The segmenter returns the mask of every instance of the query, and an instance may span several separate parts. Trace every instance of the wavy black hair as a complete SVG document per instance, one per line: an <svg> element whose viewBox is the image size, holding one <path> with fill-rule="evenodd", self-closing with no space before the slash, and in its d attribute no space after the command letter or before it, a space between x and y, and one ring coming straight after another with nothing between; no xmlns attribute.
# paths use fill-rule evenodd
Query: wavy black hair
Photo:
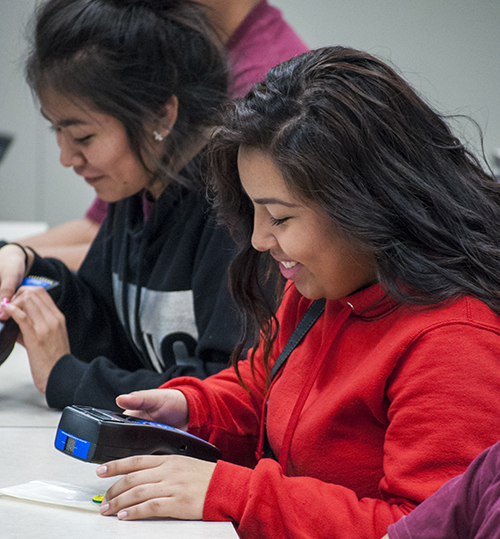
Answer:
<svg viewBox="0 0 500 539"><path fill-rule="evenodd" d="M500 315L500 186L482 167L480 163L454 135L444 118L429 106L394 69L370 54L349 48L329 47L315 50L278 65L244 97L229 103L211 143L212 174L210 184L220 221L230 228L239 245L239 253L231 269L231 286L233 294L244 315L245 339L261 330L269 352L277 327L271 323L275 310L265 301L256 270L263 255L252 248L253 207L241 186L237 165L238 149L242 147L260 149L279 168L290 191L301 200L322 207L331 217L332 221L359 250L372 255L375 261L378 281L389 296L403 303L430 305L465 295L475 296Z"/></svg>
<svg viewBox="0 0 500 539"><path fill-rule="evenodd" d="M178 115L173 129L165 140L163 156L152 171L152 181L173 177L171 164L179 162L187 145L213 123L214 111L226 100L228 81L227 62L223 46L198 3L187 0L48 0L39 6L34 16L30 51L26 64L26 78L34 93L41 99L45 91L54 90L66 97L84 101L97 110L118 119L125 127L132 150L146 168L150 134L144 131L145 122L162 119L165 105L174 94L178 99Z"/></svg>

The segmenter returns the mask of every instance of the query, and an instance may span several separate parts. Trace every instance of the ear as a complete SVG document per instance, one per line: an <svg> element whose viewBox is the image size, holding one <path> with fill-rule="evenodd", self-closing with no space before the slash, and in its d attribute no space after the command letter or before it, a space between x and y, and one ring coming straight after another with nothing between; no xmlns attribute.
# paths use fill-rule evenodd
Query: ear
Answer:
<svg viewBox="0 0 500 539"><path fill-rule="evenodd" d="M160 124L160 131L164 137L168 136L168 135L172 130L176 122L178 113L178 99L176 95L172 95L169 99L165 104L163 108L163 115Z"/></svg>

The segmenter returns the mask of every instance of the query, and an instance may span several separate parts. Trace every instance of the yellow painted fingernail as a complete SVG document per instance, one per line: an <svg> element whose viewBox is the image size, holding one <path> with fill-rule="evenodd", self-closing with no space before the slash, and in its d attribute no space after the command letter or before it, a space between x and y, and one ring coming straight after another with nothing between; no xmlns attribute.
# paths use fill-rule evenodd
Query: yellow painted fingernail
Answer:
<svg viewBox="0 0 500 539"><path fill-rule="evenodd" d="M103 500L105 496L104 494L99 494L101 495L95 495L92 499L93 502L98 504L102 503Z"/></svg>

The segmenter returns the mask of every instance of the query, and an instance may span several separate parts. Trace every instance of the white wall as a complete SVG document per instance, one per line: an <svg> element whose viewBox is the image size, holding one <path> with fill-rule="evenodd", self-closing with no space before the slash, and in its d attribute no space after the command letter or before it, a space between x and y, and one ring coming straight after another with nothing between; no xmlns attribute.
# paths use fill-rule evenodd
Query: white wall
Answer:
<svg viewBox="0 0 500 539"><path fill-rule="evenodd" d="M500 0L270 0L278 7L311 47L339 44L364 49L394 63L421 93L442 112L467 114L473 117L483 129L487 157L500 145ZM51 225L81 216L92 199L93 191L76 175L60 166L54 137L35 109L30 94L23 81L22 68L19 58L23 50L23 25L36 0L0 0L0 131L14 134L15 140L0 167L0 219L47 220ZM464 132L476 147L479 138L469 125Z"/></svg>
<svg viewBox="0 0 500 539"><path fill-rule="evenodd" d="M93 199L94 191L79 177L70 170L63 168L59 162L59 154L54 134L50 131L48 122L42 118L27 86L24 81L23 60L27 45L25 38L27 21L35 6L37 0L0 0L0 132L13 135L14 139L0 164L0 220L36 220L45 221L52 225L82 216Z"/></svg>
<svg viewBox="0 0 500 539"><path fill-rule="evenodd" d="M483 131L485 152L488 158L495 149L500 147L500 0L274 0L274 4L282 9L288 21L298 30L310 46L343 45L363 49L393 63L421 94L440 111L449 114L465 114L477 121ZM477 132L469 126L464 135L476 148L480 145Z"/></svg>

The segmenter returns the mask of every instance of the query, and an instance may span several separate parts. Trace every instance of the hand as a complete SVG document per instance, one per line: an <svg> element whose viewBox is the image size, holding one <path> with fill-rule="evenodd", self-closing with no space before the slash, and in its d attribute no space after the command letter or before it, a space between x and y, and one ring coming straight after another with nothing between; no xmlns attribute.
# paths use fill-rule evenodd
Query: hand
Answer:
<svg viewBox="0 0 500 539"><path fill-rule="evenodd" d="M118 396L116 400L117 405L125 410L126 414L138 418L160 422L183 430L187 430L189 419L189 412L187 400L183 393L178 390L168 389L153 389L134 392L129 394Z"/></svg>
<svg viewBox="0 0 500 539"><path fill-rule="evenodd" d="M65 320L64 316L56 306L52 299L44 288L28 286L19 289L10 303L3 306L4 311L15 320L21 331L21 341L27 350L32 376L36 387L40 392L45 393L48 378L55 363L64 355L70 353L70 349Z"/></svg>
<svg viewBox="0 0 500 539"><path fill-rule="evenodd" d="M0 303L5 299L11 300L16 290L23 280L26 271L25 262L25 256L23 252L18 246L8 244L0 249ZM8 317L6 310L4 308L5 302L1 305L0 320L6 320Z"/></svg>
<svg viewBox="0 0 500 539"><path fill-rule="evenodd" d="M186 520L201 520L206 495L216 464L194 458L176 455L153 456L147 455L126 458L108 463L97 468L97 475L103 478L125 475L108 490L100 508L101 513L108 516L115 514L122 520L132 520L153 517L168 517Z"/></svg>

